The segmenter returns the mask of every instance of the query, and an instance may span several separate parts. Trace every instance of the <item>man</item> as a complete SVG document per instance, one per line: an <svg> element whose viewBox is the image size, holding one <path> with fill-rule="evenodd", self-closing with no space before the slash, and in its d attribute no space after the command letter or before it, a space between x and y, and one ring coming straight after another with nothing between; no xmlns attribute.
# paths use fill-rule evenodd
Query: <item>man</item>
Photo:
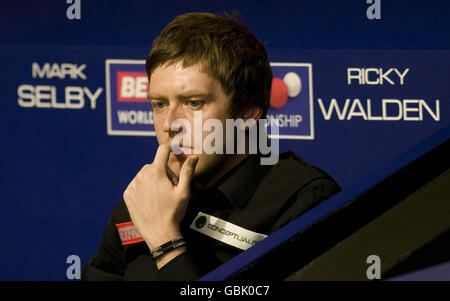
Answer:
<svg viewBox="0 0 450 301"><path fill-rule="evenodd" d="M219 152L206 152L202 144L198 153L198 131L192 130L199 118L202 126L209 120L218 120L223 126L223 140L214 141L219 149L237 141L235 136L226 131L226 119L259 120L265 117L269 106L272 72L265 48L244 26L230 18L204 13L191 13L176 17L157 37L145 64L149 80L149 99L152 105L156 135L159 145L153 163L145 165L130 183L123 195L124 199L113 211L99 249L84 268L82 278L88 280L195 280L251 246L338 191L339 187L327 174L307 164L291 152L283 154L275 165L262 165L260 154L250 154L248 143L244 152ZM253 141L249 137L251 123L245 123L239 127L246 135L246 143ZM202 127L201 137L204 141L213 131Z"/></svg>

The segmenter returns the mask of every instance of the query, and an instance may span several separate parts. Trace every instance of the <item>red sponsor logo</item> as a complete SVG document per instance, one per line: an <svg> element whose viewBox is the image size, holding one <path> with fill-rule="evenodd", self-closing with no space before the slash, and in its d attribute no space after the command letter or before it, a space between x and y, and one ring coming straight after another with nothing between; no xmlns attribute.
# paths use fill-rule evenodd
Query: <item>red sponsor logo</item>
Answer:
<svg viewBox="0 0 450 301"><path fill-rule="evenodd" d="M128 222L122 223L116 225L122 244L123 245L127 245L142 242L144 241L142 237L134 225L132 221Z"/></svg>
<svg viewBox="0 0 450 301"><path fill-rule="evenodd" d="M148 84L147 74L144 72L136 72L119 71L117 74L117 100L120 102L147 102Z"/></svg>

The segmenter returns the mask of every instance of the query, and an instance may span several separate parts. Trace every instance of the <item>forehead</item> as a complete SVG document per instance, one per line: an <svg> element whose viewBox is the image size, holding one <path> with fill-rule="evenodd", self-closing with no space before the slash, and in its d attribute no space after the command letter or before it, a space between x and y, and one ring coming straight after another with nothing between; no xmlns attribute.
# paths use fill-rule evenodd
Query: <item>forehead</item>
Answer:
<svg viewBox="0 0 450 301"><path fill-rule="evenodd" d="M182 62L178 62L174 64L165 64L155 69L152 73L150 78L149 93L163 93L184 92L194 89L208 94L212 93L216 94L222 92L220 83L204 70L203 65L199 63L184 68Z"/></svg>

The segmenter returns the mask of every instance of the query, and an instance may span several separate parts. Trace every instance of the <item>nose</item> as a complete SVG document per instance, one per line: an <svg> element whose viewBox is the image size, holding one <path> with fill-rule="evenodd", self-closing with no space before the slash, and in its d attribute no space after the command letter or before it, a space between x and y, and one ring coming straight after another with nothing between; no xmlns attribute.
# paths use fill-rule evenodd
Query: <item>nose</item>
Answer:
<svg viewBox="0 0 450 301"><path fill-rule="evenodd" d="M163 125L163 130L168 133L173 132L178 132L183 130L183 126L181 122L176 122L174 123L175 120L182 118L182 115L178 107L168 107L166 111L166 113ZM171 129L173 125L174 129Z"/></svg>

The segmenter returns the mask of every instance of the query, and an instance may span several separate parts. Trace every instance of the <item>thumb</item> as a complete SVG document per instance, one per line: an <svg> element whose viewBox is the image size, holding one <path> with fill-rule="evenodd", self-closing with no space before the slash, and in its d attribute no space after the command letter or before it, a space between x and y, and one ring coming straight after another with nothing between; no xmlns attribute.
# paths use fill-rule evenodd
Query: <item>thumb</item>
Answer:
<svg viewBox="0 0 450 301"><path fill-rule="evenodd" d="M194 175L195 168L199 158L198 156L191 156L186 160L185 160L182 166L180 173L179 181L177 187L178 189L190 192L190 186L192 179Z"/></svg>

